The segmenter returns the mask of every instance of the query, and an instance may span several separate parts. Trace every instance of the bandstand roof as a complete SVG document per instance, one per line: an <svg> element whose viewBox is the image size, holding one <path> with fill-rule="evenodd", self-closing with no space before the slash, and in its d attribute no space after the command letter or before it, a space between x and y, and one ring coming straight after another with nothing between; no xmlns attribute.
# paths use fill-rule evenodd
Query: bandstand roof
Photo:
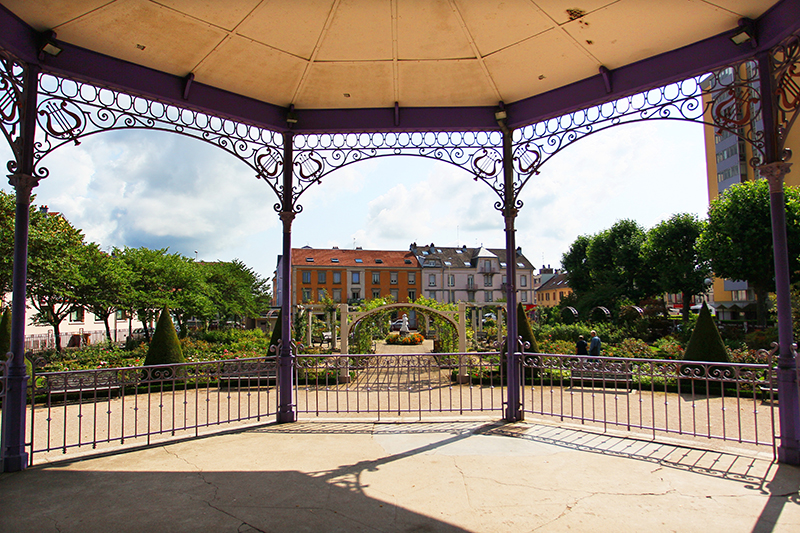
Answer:
<svg viewBox="0 0 800 533"><path fill-rule="evenodd" d="M500 101L506 104L510 125L519 126L697 74L754 53L750 44L735 45L730 39L742 17L756 20L759 50L770 47L800 27L800 0L575 0L271 0L0 0L0 45L27 62L42 62L42 69L277 129L286 130L289 105L296 108L295 131L443 129L497 129L493 114ZM64 51L56 57L38 54L39 32L54 30Z"/></svg>

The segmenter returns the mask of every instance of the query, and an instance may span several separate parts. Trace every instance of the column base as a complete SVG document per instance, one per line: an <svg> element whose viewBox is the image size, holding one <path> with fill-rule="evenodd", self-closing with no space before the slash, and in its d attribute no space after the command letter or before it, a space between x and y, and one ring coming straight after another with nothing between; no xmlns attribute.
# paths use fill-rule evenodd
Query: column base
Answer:
<svg viewBox="0 0 800 533"><path fill-rule="evenodd" d="M295 411L279 411L277 415L277 423L287 423L296 422L297 418L297 415Z"/></svg>
<svg viewBox="0 0 800 533"><path fill-rule="evenodd" d="M779 446L777 451L778 455L778 462L783 464L796 465L800 465L800 451L797 447L791 448Z"/></svg>
<svg viewBox="0 0 800 533"><path fill-rule="evenodd" d="M21 455L8 457L3 457L2 468L2 472L8 473L13 472L18 472L23 470L27 467L28 463L28 455L25 451Z"/></svg>

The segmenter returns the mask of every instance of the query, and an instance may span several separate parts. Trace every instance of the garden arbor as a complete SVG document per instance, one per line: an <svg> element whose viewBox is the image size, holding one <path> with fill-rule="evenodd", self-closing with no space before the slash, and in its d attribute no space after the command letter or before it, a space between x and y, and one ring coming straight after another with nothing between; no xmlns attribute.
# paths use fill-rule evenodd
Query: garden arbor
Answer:
<svg viewBox="0 0 800 533"><path fill-rule="evenodd" d="M614 2L590 12L527 1L498 3L443 0L437 2L332 0L302 7L290 2L244 2L221 12L207 6L169 7L145 0L113 1L95 10L79 2L64 2L60 10L45 10L45 2L13 0L0 6L0 116L3 132L14 153L9 179L17 194L11 359L7 370L3 415L3 465L8 472L25 468L25 370L23 362L28 211L31 191L50 172L40 163L56 148L104 131L126 128L157 129L187 135L217 146L248 164L275 194L275 208L283 224L282 339L290 339L291 225L303 209L298 200L306 189L340 167L368 158L405 154L431 158L461 166L494 193L494 206L504 220L507 254L513 255L520 192L548 159L582 137L620 124L657 119L705 121L746 140L760 156L760 171L771 183L780 341L781 461L800 464L800 416L791 325L782 184L790 166L784 144L797 112L800 0L749 1L744 13L678 0L679 8L640 10L631 1ZM508 316L507 421L522 419L514 261L506 262ZM280 384L292 384L294 352L290 342L283 342L278 359ZM296 415L292 386L280 386L278 421L294 422ZM700 76L729 65L739 74L730 79L714 74L705 77L709 104L700 104ZM763 130L753 127L760 113Z"/></svg>

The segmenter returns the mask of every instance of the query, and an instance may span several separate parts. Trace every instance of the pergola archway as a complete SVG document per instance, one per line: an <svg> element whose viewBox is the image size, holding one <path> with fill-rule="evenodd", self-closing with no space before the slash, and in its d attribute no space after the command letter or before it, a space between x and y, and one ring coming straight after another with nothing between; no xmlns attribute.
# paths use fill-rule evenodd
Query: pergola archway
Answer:
<svg viewBox="0 0 800 533"><path fill-rule="evenodd" d="M113 126L162 128L214 143L245 161L279 198L275 206L283 223L284 291L283 338L290 338L291 223L300 211L299 196L328 172L360 159L408 153L455 163L492 188L498 198L494 205L504 218L507 252L515 251L515 218L522 205L518 194L547 159L580 138L619 123L659 118L700 120L703 109L687 81L721 67L753 60L754 72L730 85L717 87L710 111L714 125L741 135L762 154L760 172L771 182L781 356L778 370L781 387L781 460L800 464L800 413L792 338L782 183L789 166L783 144L799 109L797 71L800 0L745 1L740 13L703 3L681 2L681 9L640 10L630 1L613 2L590 11L560 8L525 0L501 3L442 0L437 2L332 0L302 7L276 2L220 11L200 4L180 8L144 0L112 1L96 9L77 3L65 3L60 10L45 9L44 2L7 0L0 9L3 68L0 122L16 158L7 165L17 194L11 363L3 412L4 468L10 470L24 469L25 371L23 363L28 211L31 191L49 172L37 163L55 146ZM517 351L515 265L507 261L508 391L505 419L521 420L519 355ZM761 112L764 134L740 132L742 117L728 113L734 100L747 114ZM292 387L280 387L279 422L296 420ZM279 360L280 382L292 383L293 357L291 343L283 343ZM99 109L93 128L72 105L82 99ZM91 88L73 94L57 80L55 92L41 98L50 78ZM37 130L52 140L38 144Z"/></svg>
<svg viewBox="0 0 800 533"><path fill-rule="evenodd" d="M343 354L348 352L349 333L359 322L371 316L394 309L414 309L419 311L423 314L428 314L438 316L454 327L458 334L459 343L458 352L466 352L466 306L465 302L459 302L457 311L444 311L413 303L398 303L388 304L371 310L353 313L349 312L347 304L339 304L341 316L341 350Z"/></svg>

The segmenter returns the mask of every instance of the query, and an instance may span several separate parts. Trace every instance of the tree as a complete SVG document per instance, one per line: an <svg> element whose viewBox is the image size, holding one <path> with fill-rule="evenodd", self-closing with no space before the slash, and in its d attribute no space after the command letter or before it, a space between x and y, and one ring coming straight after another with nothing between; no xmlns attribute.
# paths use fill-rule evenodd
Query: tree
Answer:
<svg viewBox="0 0 800 533"><path fill-rule="evenodd" d="M767 181L762 179L756 181L737 184L727 189L711 203L707 224L698 241L698 249L701 255L709 260L712 271L719 277L736 280L746 280L754 290L757 302L757 320L759 325L766 325L768 293L774 289L774 263L772 239L769 188ZM800 189L785 186L786 229L789 253L790 271L795 279L800 266Z"/></svg>
<svg viewBox="0 0 800 533"><path fill-rule="evenodd" d="M197 264L190 259L177 254L169 254L167 249L151 250L143 247L139 248L116 249L113 254L127 264L128 268L135 273L131 294L131 306L137 313L143 325L146 341L151 340L147 324L155 317L156 310L168 305L174 310L183 331L186 316L209 318L213 313L212 301L206 296L207 288Z"/></svg>
<svg viewBox="0 0 800 533"><path fill-rule="evenodd" d="M5 294L11 292L12 287L15 222L16 198L14 194L0 190L0 297ZM31 203L29 219L30 226L29 233L29 244L37 238L39 226L46 215Z"/></svg>
<svg viewBox="0 0 800 533"><path fill-rule="evenodd" d="M709 263L701 258L697 251L697 243L705 224L692 214L675 214L669 219L658 224L647 233L647 239L643 247L643 254L646 262L651 265L658 265L655 269L655 279L660 292L681 293L683 302L682 315L684 325L689 322L691 296L705 292L707 288L705 281L711 274Z"/></svg>
<svg viewBox="0 0 800 533"><path fill-rule="evenodd" d="M205 276L205 282L208 286L208 294L213 303L217 316L223 320L239 320L249 317L257 316L269 308L268 291L267 283L254 271L238 259L228 262L198 263Z"/></svg>
<svg viewBox="0 0 800 533"><path fill-rule="evenodd" d="M694 361L699 361L718 362L722 363L729 362L729 357L723 341L716 325L705 302L702 305L695 327L683 356L683 360Z"/></svg>
<svg viewBox="0 0 800 533"><path fill-rule="evenodd" d="M125 262L101 251L96 243L86 245L80 266L81 282L76 291L76 302L90 310L97 318L101 318L104 323L108 340L112 341L109 318L117 309L128 309L131 305L132 291L135 275Z"/></svg>
<svg viewBox="0 0 800 533"><path fill-rule="evenodd" d="M655 290L653 270L642 257L641 250L646 238L646 234L643 228L633 220L620 220L610 228L592 236L579 236L562 258L562 264L567 271L570 286L575 293L575 305L584 316L593 307L601 305L608 308L617 308L621 301L630 300L637 302L648 296Z"/></svg>
<svg viewBox="0 0 800 533"><path fill-rule="evenodd" d="M52 214L41 218L29 242L28 283L28 294L33 306L37 311L33 321L37 323L52 326L54 330L56 349L61 352L60 324L73 310L81 308L77 303L77 288L83 282L80 268L85 250L82 232L70 225L63 216Z"/></svg>
<svg viewBox="0 0 800 533"><path fill-rule="evenodd" d="M5 360L7 354L10 350L11 340L11 312L10 308L6 307L0 319L0 361Z"/></svg>

